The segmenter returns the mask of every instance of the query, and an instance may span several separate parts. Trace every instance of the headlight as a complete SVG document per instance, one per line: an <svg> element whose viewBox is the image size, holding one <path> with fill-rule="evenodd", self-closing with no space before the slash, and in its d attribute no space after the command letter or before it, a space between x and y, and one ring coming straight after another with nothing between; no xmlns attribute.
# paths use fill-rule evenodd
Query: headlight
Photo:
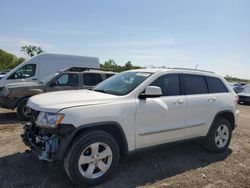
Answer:
<svg viewBox="0 0 250 188"><path fill-rule="evenodd" d="M9 95L10 91L8 88L4 87L1 89L0 96L5 97Z"/></svg>
<svg viewBox="0 0 250 188"><path fill-rule="evenodd" d="M44 112L40 112L37 118L36 123L37 126L47 128L54 128L58 126L60 124L64 117L64 114L52 113Z"/></svg>

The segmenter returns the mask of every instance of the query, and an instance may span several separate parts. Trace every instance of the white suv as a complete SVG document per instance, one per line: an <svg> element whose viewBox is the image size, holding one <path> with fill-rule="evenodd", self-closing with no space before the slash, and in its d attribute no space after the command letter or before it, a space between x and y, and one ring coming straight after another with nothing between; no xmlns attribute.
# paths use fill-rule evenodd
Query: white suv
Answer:
<svg viewBox="0 0 250 188"><path fill-rule="evenodd" d="M47 93L34 96L28 102L28 106L32 109L33 117L33 122L27 123L22 136L25 144L38 154L40 159L49 161L56 160L63 160L65 169L68 175L75 184L86 184L91 185L103 182L117 167L120 155L125 156L129 153L136 150L165 143L196 138L202 138L205 148L213 152L221 152L228 148L232 133L238 122L237 97L235 93L223 78L210 72L184 69L141 69L123 72L106 80L98 85L92 90L67 91Z"/></svg>

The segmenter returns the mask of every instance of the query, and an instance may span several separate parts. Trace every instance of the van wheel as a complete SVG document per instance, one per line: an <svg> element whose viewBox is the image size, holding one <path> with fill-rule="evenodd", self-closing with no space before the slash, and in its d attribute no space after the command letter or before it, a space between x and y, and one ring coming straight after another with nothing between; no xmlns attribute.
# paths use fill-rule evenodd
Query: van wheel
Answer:
<svg viewBox="0 0 250 188"><path fill-rule="evenodd" d="M213 127L209 134L207 136L204 143L204 146L208 151L217 153L225 151L228 147L230 143L232 134L232 129L231 125L229 121L223 118L218 118L215 122Z"/></svg>
<svg viewBox="0 0 250 188"><path fill-rule="evenodd" d="M101 183L107 179L110 175L116 168L119 162L120 153L118 145L115 139L111 135L106 132L97 130L99 131L94 131L86 132L80 135L71 145L64 158L64 167L66 172L73 182L77 185L95 185Z"/></svg>
<svg viewBox="0 0 250 188"><path fill-rule="evenodd" d="M32 117L30 109L27 105L27 103L28 99L24 99L18 103L17 108L17 115L19 119L25 121L29 121L31 118Z"/></svg>

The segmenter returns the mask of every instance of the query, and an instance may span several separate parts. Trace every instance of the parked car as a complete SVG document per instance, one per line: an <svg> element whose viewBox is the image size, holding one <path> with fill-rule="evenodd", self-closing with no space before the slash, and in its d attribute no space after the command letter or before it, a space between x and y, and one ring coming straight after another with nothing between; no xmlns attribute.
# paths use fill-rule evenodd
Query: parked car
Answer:
<svg viewBox="0 0 250 188"><path fill-rule="evenodd" d="M116 73L109 71L105 71L86 68L77 68L75 67L65 71L54 73L50 75L41 81L26 82L13 84L9 84L3 88L0 94L0 105L2 108L13 109L17 108L17 113L18 117L22 120L28 120L32 117L29 109L26 104L30 97L41 93L45 93L55 91L67 90L90 89L97 84L109 77L113 76Z"/></svg>
<svg viewBox="0 0 250 188"><path fill-rule="evenodd" d="M79 67L96 68L100 68L100 66L99 59L95 57L90 57L70 55L56 54L41 54L27 60L16 67L10 71L3 77L0 80L0 90L8 84L13 83L24 82L36 80L41 80L48 76L50 74L69 67Z"/></svg>
<svg viewBox="0 0 250 188"><path fill-rule="evenodd" d="M237 96L233 90L223 78L213 73L203 71L182 69L141 69L123 72L104 81L95 87L92 91L88 90L69 91L49 93L37 95L29 99L28 105L32 110L33 117L31 122L25 125L22 137L25 144L30 147L32 151L36 151L40 159L49 161L58 160L64 161L64 168L71 180L77 185L91 185L103 182L117 167L121 155L125 156L130 153L144 148L177 141L196 138L201 138L205 148L212 152L224 152L230 143L232 132L238 123Z"/></svg>
<svg viewBox="0 0 250 188"><path fill-rule="evenodd" d="M240 103L250 104L250 85L247 85L243 86L243 91L239 93L238 92L239 102Z"/></svg>
<svg viewBox="0 0 250 188"><path fill-rule="evenodd" d="M243 86L239 83L230 83L230 85L234 90L236 93L239 93L243 91Z"/></svg>

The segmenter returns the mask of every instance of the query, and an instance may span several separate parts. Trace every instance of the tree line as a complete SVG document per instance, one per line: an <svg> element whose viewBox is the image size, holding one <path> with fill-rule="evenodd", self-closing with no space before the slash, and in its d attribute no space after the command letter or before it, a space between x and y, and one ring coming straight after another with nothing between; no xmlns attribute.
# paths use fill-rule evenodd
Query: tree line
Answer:
<svg viewBox="0 0 250 188"><path fill-rule="evenodd" d="M1 49L0 50L0 71L1 71L14 68L15 67L21 63L25 60L23 57L20 57L20 58L16 56Z"/></svg>

